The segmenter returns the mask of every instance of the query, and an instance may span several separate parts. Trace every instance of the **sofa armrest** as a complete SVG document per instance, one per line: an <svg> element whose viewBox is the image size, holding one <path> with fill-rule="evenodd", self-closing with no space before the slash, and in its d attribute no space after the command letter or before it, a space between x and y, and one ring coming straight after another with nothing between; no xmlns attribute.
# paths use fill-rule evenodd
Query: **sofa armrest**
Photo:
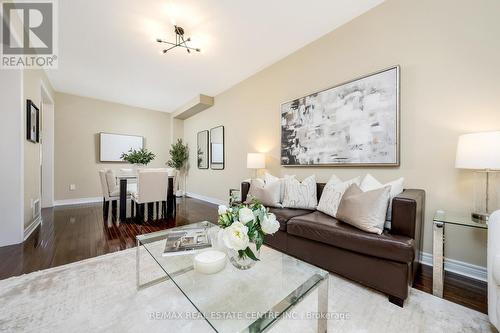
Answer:
<svg viewBox="0 0 500 333"><path fill-rule="evenodd" d="M418 189L406 189L400 194L393 198L392 205L391 228L391 234L406 236L416 240L417 242L419 240L424 221L425 203L425 191Z"/></svg>
<svg viewBox="0 0 500 333"><path fill-rule="evenodd" d="M244 202L246 201L247 197L250 187L250 183L248 182L242 182L241 185L241 202L245 203Z"/></svg>

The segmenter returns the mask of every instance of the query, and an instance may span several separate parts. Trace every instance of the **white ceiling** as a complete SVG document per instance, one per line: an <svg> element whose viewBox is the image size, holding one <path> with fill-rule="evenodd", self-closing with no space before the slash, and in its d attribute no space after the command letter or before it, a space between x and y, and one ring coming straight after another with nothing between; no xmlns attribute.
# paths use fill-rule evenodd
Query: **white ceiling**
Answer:
<svg viewBox="0 0 500 333"><path fill-rule="evenodd" d="M162 111L171 112L200 93L214 96L382 2L384 0L181 0L174 1L146 0L72 0L59 2L59 68L48 72L52 85L58 91ZM158 37L174 41L172 21L184 28L187 36L193 36L193 46L202 47L202 53L189 55L182 49L175 49L165 55L161 54L162 46L154 41Z"/></svg>

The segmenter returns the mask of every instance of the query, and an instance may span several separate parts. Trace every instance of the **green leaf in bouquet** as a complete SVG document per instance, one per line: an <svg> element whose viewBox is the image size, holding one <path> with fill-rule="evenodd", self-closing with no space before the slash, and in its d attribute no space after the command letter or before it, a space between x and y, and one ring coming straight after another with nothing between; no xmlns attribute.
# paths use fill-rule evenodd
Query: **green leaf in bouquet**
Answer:
<svg viewBox="0 0 500 333"><path fill-rule="evenodd" d="M251 259L255 261L259 261L259 259L257 258L249 247L247 247L244 251L245 254Z"/></svg>
<svg viewBox="0 0 500 333"><path fill-rule="evenodd" d="M253 240L256 245L257 252L261 247L263 243L264 239L262 232L256 231Z"/></svg>

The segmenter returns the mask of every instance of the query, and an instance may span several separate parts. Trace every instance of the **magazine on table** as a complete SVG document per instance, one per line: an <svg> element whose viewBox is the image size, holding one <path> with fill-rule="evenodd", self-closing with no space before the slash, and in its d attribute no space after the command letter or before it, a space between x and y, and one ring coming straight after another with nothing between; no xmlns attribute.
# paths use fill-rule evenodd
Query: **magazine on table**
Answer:
<svg viewBox="0 0 500 333"><path fill-rule="evenodd" d="M179 230L173 230L167 233L166 243L164 251L163 256L170 256L175 255L190 254L211 247L211 242L206 228L198 228L187 228Z"/></svg>

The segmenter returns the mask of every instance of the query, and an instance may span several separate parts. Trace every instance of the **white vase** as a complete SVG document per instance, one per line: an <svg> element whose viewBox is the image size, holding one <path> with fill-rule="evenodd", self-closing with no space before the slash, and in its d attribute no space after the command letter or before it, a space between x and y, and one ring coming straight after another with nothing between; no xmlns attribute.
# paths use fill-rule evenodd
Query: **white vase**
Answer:
<svg viewBox="0 0 500 333"><path fill-rule="evenodd" d="M132 164L132 168L135 174L136 173L137 173L138 170L145 167L145 165L141 164Z"/></svg>

